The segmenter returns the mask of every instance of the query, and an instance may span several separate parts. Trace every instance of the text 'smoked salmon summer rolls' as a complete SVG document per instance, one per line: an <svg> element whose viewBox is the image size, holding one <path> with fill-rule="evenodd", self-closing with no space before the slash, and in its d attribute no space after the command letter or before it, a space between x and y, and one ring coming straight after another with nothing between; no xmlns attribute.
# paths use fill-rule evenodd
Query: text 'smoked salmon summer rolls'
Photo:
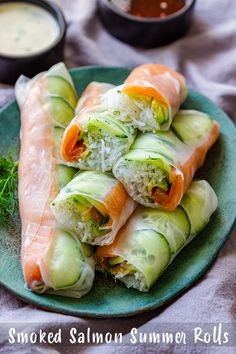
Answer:
<svg viewBox="0 0 236 354"><path fill-rule="evenodd" d="M168 130L171 124L173 118L179 109L181 104L186 98L188 92L185 79L181 74L163 65L157 64L144 64L134 69L125 81L123 85L113 88L103 95L103 102L110 110L112 114L122 121L130 124L144 132L149 131Z"/></svg>
<svg viewBox="0 0 236 354"><path fill-rule="evenodd" d="M128 153L124 154L118 161L114 167L113 172L116 178L121 181L132 198L144 206L169 210L174 210L179 204L185 192L189 186L197 169L202 165L205 159L207 152L217 139L219 134L219 124L210 118L207 114L191 110L181 110L174 118L171 129L165 132L147 133L139 134Z"/></svg>
<svg viewBox="0 0 236 354"><path fill-rule="evenodd" d="M59 98L63 101L70 100L75 108L76 94L72 86L73 84L69 74L62 63L53 67L47 72L39 75L31 81L21 78L16 85L16 95L21 111L21 142L19 166L19 203L22 228L21 263L26 285L30 290L41 293L46 291L54 294L75 297L80 297L88 292L92 286L94 277L94 261L91 248L87 245L83 245L74 235L61 227L57 222L51 210L51 201L56 197L60 188L70 181L76 171L70 167L60 165L57 158L58 141L55 136L55 130L58 126L58 109L57 105ZM67 117L67 109L64 103L60 106L60 117ZM52 98L48 106L47 102L47 96Z"/></svg>
<svg viewBox="0 0 236 354"><path fill-rule="evenodd" d="M136 131L133 127L125 125L124 123L116 119L116 117L111 115L101 102L101 95L114 86L106 83L93 82L88 85L79 102L77 116L71 122L65 131L62 141L61 148L61 155L63 159L72 165L83 170L110 171L114 165L122 154L128 151L136 136Z"/></svg>
<svg viewBox="0 0 236 354"><path fill-rule="evenodd" d="M198 233L202 230L209 221L211 216L217 208L217 198L215 192L207 182L202 180L195 180L191 185L184 197L181 203L174 211L166 211L139 206L130 218L125 226L119 231L113 244L108 246L99 247L96 252L98 267L101 271L111 274L114 278L123 282L127 287L131 287L143 292L147 291L152 287L163 272L176 256L193 238Z"/></svg>
<svg viewBox="0 0 236 354"><path fill-rule="evenodd" d="M81 241L91 244L98 245L111 244L120 228L123 226L136 207L136 203L131 199L122 184L118 181L109 173L104 173L93 171L84 171L79 173L61 190L59 194L52 203L52 210L55 216L62 225L78 236Z"/></svg>

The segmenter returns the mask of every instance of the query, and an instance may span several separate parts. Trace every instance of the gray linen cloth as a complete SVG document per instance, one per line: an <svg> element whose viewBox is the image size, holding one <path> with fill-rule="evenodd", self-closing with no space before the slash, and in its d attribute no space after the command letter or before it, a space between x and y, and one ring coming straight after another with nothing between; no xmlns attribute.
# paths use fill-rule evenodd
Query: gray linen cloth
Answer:
<svg viewBox="0 0 236 354"><path fill-rule="evenodd" d="M187 36L170 45L160 48L145 50L127 45L114 38L104 30L96 14L96 2L92 0L58 0L65 13L69 26L67 35L66 56L66 64L70 67L86 65L101 65L124 66L132 67L147 62L159 62L170 66L182 72L187 78L189 86L209 97L230 115L231 119L236 120L236 1L228 0L197 0L194 22ZM157 310L130 318L118 319L88 319L47 312L19 300L3 288L0 288L0 322L9 321L22 323L21 329L36 330L42 329L47 331L60 328L63 332L75 326L81 331L85 331L90 326L92 331L98 331L123 332L125 341L132 327L136 327L140 331L145 332L161 330L160 323L177 323L181 331L181 324L191 323L236 323L236 229L225 244L216 261L204 276L187 291L169 304ZM152 353L235 353L235 347L192 346L186 345L181 347L176 344L150 345L117 346L91 345L56 346L48 345L9 345L7 336L0 336L0 353L104 353L124 353L128 352L141 353L145 352ZM0 85L0 107L14 97L12 87Z"/></svg>

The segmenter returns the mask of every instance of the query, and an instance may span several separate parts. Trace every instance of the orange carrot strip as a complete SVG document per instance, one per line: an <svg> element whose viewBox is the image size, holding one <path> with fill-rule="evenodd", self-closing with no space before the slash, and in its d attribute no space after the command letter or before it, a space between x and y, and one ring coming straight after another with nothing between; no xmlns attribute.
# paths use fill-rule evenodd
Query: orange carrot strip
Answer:
<svg viewBox="0 0 236 354"><path fill-rule="evenodd" d="M81 139L78 143L78 138L80 130L80 127L75 122L71 122L71 123L67 128L64 133L63 138L61 144L61 154L63 159L67 161L73 161L80 158L81 154L84 152L86 148L83 144L83 139Z"/></svg>
<svg viewBox="0 0 236 354"><path fill-rule="evenodd" d="M87 87L83 93L80 99L79 104L79 113L71 122L65 131L63 137L61 145L61 155L64 160L70 162L77 161L85 150L86 148L83 143L83 139L80 141L78 141L78 137L81 130L80 126L87 109L98 104L100 94L103 93L104 89L103 85L96 82L91 82Z"/></svg>

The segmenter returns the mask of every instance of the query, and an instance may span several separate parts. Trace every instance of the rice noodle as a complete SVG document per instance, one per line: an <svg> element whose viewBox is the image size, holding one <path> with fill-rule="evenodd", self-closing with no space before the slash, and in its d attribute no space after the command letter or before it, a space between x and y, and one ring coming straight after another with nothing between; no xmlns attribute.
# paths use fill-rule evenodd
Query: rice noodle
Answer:
<svg viewBox="0 0 236 354"><path fill-rule="evenodd" d="M121 138L110 136L106 131L100 131L99 135L93 136L88 131L88 141L87 146L89 150L89 153L84 160L82 159L79 160L78 167L83 170L93 170L105 172L111 170L114 165L118 160L121 156L123 154L128 151L133 139L125 138Z"/></svg>
<svg viewBox="0 0 236 354"><path fill-rule="evenodd" d="M152 99L150 98L140 98L130 97L123 92L122 93L123 85L115 87L107 91L102 97L103 104L110 110L110 114L115 116L118 119L129 124L142 131L155 131L160 129L160 125L155 118L155 113L151 107Z"/></svg>
<svg viewBox="0 0 236 354"><path fill-rule="evenodd" d="M127 191L132 198L141 204L148 207L156 207L154 200L152 199L147 187L150 185L154 187L159 183L161 183L167 179L167 176L164 171L159 168L158 166L154 166L144 162L129 161L128 165L124 163L120 163L113 168L113 172L116 178L121 181L124 185ZM139 171L139 174L136 172Z"/></svg>
<svg viewBox="0 0 236 354"><path fill-rule="evenodd" d="M118 279L125 284L127 288L133 288L138 290L142 292L146 292L148 290L145 279L143 275L140 271L136 270L138 271L129 274L129 273L125 275L121 273L122 274L117 274L116 273L115 278Z"/></svg>
<svg viewBox="0 0 236 354"><path fill-rule="evenodd" d="M133 288L138 290L142 292L146 292L148 289L145 277L144 276L136 267L130 264L126 261L125 261L120 264L119 263L119 268L122 268L122 271L116 270L116 266L100 265L98 266L98 270L99 270L106 273L108 268L109 268L109 273L107 274L111 273L115 280L119 280L125 284L127 288Z"/></svg>
<svg viewBox="0 0 236 354"><path fill-rule="evenodd" d="M65 202L57 204L56 209L57 213L57 217L62 225L64 225L67 229L72 230L77 234L80 235L80 241L93 244L95 239L97 240L101 238L101 241L105 237L106 239L106 235L112 228L112 226L97 227L97 230L104 231L99 236L95 234L95 225L91 222L85 222L82 218L80 213L75 206L76 201L72 197Z"/></svg>

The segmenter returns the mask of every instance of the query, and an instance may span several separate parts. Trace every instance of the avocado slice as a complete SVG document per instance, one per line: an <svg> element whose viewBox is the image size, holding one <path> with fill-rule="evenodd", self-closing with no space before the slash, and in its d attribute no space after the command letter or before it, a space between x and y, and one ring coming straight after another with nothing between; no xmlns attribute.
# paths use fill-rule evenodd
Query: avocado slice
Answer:
<svg viewBox="0 0 236 354"><path fill-rule="evenodd" d="M93 249L91 245L86 243L81 243L84 254L86 257L91 257L93 253Z"/></svg>
<svg viewBox="0 0 236 354"><path fill-rule="evenodd" d="M161 125L167 122L168 120L168 111L164 105L157 101L158 100L153 99L151 103L151 107L154 113L155 118L157 122Z"/></svg>
<svg viewBox="0 0 236 354"><path fill-rule="evenodd" d="M108 259L108 264L112 266L120 264L124 261L126 260L122 257L116 256L118 257L113 257Z"/></svg>

